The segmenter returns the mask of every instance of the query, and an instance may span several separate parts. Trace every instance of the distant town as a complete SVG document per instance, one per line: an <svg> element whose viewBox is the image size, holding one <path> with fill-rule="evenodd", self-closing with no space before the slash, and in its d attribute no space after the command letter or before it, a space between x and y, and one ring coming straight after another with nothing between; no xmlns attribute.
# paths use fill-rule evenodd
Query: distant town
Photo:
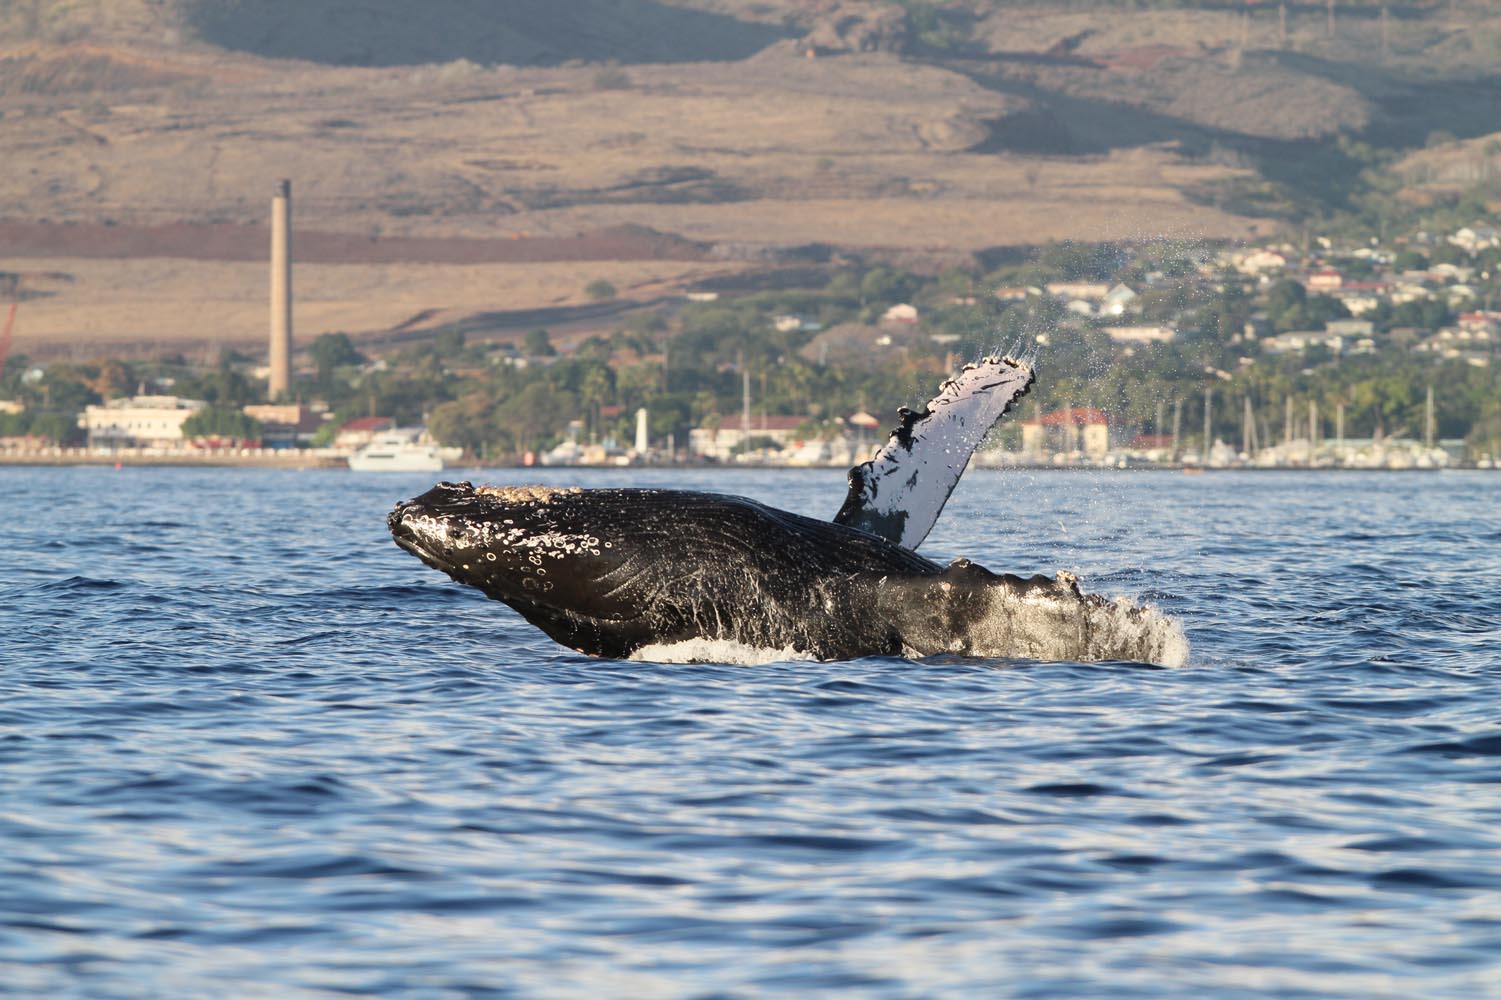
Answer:
<svg viewBox="0 0 1501 1000"><path fill-rule="evenodd" d="M0 389L0 461L291 464L364 466L730 464L844 467L864 459L883 439L898 406L919 406L958 365L989 350L1037 348L1039 383L975 458L982 465L1232 468L1494 468L1501 453L1501 309L1501 230L1477 220L1442 231L1417 230L1389 240L1309 234L1300 241L1236 247L1153 241L1136 244L1050 244L1024 261L928 274L849 262L768 270L757 278L705 282L655 310L629 312L616 328L564 340L539 327L520 339L487 340L482 330L441 329L424 342L382 349L362 346L344 332L322 332L294 354L289 299L268 360L227 351L207 368L180 357L38 364L16 355L4 358ZM607 303L618 293L597 281L589 297ZM18 308L12 305L0 346L4 351Z"/></svg>

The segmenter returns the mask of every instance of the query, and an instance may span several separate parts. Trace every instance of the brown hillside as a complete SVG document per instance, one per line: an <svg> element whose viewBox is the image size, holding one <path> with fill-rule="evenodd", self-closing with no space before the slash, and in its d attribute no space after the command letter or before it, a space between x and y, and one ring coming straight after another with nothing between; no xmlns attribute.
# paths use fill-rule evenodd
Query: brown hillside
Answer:
<svg viewBox="0 0 1501 1000"><path fill-rule="evenodd" d="M932 268L988 250L1060 239L1246 238L1271 228L1257 213L1286 204L1261 176L1292 184L1309 149L1338 135L1409 149L1440 128L1463 139L1494 130L1494 56L1501 51L1501 16L1492 5L1399 5L1388 26L1343 2L1335 34L1295 3L1285 37L1264 4L1245 19L1238 4L1165 11L1131 5L970 0L931 5L940 25L881 0L578 0L437 0L422 4L382 0L21 0L0 6L0 111L8 166L0 175L0 269L73 271L88 278L48 289L47 306L31 306L31 327L66 339L73 305L94 310L76 328L115 336L111 302L128 293L141 303L193 296L235 305L197 315L168 308L141 320L168 339L210 326L259 329L262 242L271 184L292 179L300 260L318 275L297 285L304 302L328 296L303 322L370 330L425 309L571 306L592 279L606 277L628 296L653 297L706 268L760 266L809 243ZM374 306L402 265L490 269L479 294L432 274L402 287L400 312ZM110 278L109 260L197 261L192 282L168 263ZM365 278L336 278L337 267L361 268Z"/></svg>

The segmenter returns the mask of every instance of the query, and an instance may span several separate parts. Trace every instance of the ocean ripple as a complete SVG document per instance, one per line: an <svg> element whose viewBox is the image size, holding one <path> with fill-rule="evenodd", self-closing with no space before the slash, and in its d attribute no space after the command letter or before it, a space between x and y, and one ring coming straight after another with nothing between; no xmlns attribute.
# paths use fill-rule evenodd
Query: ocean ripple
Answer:
<svg viewBox="0 0 1501 1000"><path fill-rule="evenodd" d="M1017 573L1076 571L1090 591L1152 603L1184 626L1193 651L1187 666L875 657L847 663L601 662L560 648L505 608L430 572L388 542L383 513L427 481L326 472L51 469L7 471L0 497L27 514L4 523L0 585L0 957L8 990L23 996L742 996L775 995L1107 997L1501 996L1495 682L1501 663L1500 533L1493 479L1481 476L971 473L923 550ZM823 517L843 498L838 472L500 471L493 480L687 486L737 492Z"/></svg>

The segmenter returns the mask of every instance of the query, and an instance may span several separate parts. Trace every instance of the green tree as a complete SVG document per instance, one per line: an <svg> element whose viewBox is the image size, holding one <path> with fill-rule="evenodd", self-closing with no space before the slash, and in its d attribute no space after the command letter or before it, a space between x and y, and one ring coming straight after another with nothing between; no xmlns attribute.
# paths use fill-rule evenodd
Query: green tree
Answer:
<svg viewBox="0 0 1501 1000"><path fill-rule="evenodd" d="M71 446L83 443L86 434L78 425L76 415L52 412L35 414L30 421L28 432L44 438L57 444Z"/></svg>
<svg viewBox="0 0 1501 1000"><path fill-rule="evenodd" d="M866 304L883 305L890 305L908 301L915 293L919 284L918 280L914 275L886 267L878 267L867 272L861 280L860 287L861 301Z"/></svg>
<svg viewBox="0 0 1501 1000"><path fill-rule="evenodd" d="M105 400L127 396L135 390L138 384L131 369L123 362L116 359L109 359L101 364L99 374L94 383L94 389Z"/></svg>
<svg viewBox="0 0 1501 1000"><path fill-rule="evenodd" d="M528 357L554 356L557 352L551 342L549 332L545 329L534 329L526 334L523 341L523 351Z"/></svg>
<svg viewBox="0 0 1501 1000"><path fill-rule="evenodd" d="M1478 418L1472 426L1466 438L1467 446L1474 457L1488 456L1494 459L1501 458L1501 398L1492 398L1487 400Z"/></svg>
<svg viewBox="0 0 1501 1000"><path fill-rule="evenodd" d="M264 429L261 423L237 408L218 406L207 406L191 414L182 424L182 432L185 438L211 437L242 440L259 440Z"/></svg>
<svg viewBox="0 0 1501 1000"><path fill-rule="evenodd" d="M436 354L442 358L456 358L463 354L466 343L466 335L461 329L450 328L440 331L434 341L433 348Z"/></svg>
<svg viewBox="0 0 1501 1000"><path fill-rule="evenodd" d="M490 446L497 446L497 450L504 450L512 444L509 433L504 433L497 423L495 398L492 392L481 390L462 395L459 399L438 405L429 415L427 425L434 437L444 445L463 447L470 455L488 451Z"/></svg>
<svg viewBox="0 0 1501 1000"><path fill-rule="evenodd" d="M178 395L187 398L204 400L212 405L235 409L264 398L264 383L255 382L226 364L222 364L212 372L196 376L189 376L178 380L175 390Z"/></svg>
<svg viewBox="0 0 1501 1000"><path fill-rule="evenodd" d="M87 406L102 401L91 385L93 378L88 371L66 365L53 365L48 367L39 384L44 409L69 413L79 413Z"/></svg>
<svg viewBox="0 0 1501 1000"><path fill-rule="evenodd" d="M317 366L319 382L327 382L334 370L339 367L361 364L366 359L354 346L348 335L342 332L320 334L309 347L309 352Z"/></svg>
<svg viewBox="0 0 1501 1000"><path fill-rule="evenodd" d="M497 415L502 425L509 429L520 451L535 450L558 437L577 413L577 402L573 394L539 381L530 383L500 405Z"/></svg>
<svg viewBox="0 0 1501 1000"><path fill-rule="evenodd" d="M1427 271L1430 266L1429 258L1421 252L1413 249L1405 249L1396 256L1393 264L1394 270L1399 272L1414 271Z"/></svg>
<svg viewBox="0 0 1501 1000"><path fill-rule="evenodd" d="M617 287L606 279L597 279L587 284L584 290L587 297L595 301L601 301L615 298L618 293Z"/></svg>

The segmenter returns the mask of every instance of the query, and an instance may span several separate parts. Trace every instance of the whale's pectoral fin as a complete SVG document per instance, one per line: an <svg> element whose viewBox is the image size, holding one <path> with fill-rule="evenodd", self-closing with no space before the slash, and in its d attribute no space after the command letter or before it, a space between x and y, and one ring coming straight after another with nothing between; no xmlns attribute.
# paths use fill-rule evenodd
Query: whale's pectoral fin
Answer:
<svg viewBox="0 0 1501 1000"><path fill-rule="evenodd" d="M939 393L918 413L905 408L899 411L900 423L875 457L849 470L849 493L833 521L876 534L914 551L927 536L966 467L971 455L993 426L1032 385L1035 377L1031 362L1007 357L988 357L966 367L942 386Z"/></svg>

